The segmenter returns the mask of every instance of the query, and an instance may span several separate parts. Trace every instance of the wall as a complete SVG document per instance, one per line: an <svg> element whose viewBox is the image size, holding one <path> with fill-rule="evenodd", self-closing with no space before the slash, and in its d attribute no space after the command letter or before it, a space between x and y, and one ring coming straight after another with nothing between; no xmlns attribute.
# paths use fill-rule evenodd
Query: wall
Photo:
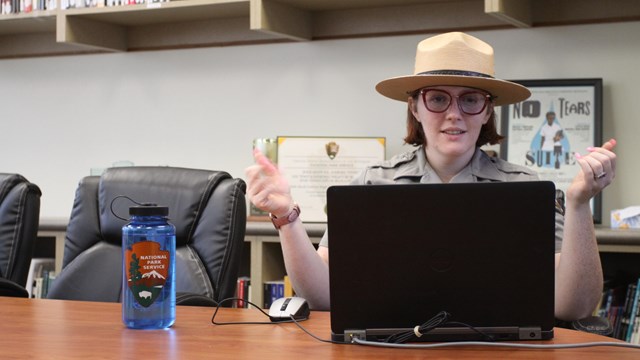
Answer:
<svg viewBox="0 0 640 360"><path fill-rule="evenodd" d="M77 183L91 168L108 166L117 161L128 160L138 165L165 165L228 170L234 177L244 177L244 168L251 163L251 143L253 138L283 135L384 136L388 140L387 157L403 151L405 104L380 97L373 87L382 78L411 73L416 43L428 35L406 36L182 50L0 60L0 98L3 104L0 119L0 171L21 173L42 187L42 217L68 217ZM604 191L603 218L607 225L609 210L640 203L640 170L633 154L640 154L639 123L637 113L637 85L640 81L637 62L640 57L640 22L471 32L494 46L497 55L496 68L498 77L508 79L584 78L600 77L604 78L604 138L617 138L619 158L616 182Z"/></svg>

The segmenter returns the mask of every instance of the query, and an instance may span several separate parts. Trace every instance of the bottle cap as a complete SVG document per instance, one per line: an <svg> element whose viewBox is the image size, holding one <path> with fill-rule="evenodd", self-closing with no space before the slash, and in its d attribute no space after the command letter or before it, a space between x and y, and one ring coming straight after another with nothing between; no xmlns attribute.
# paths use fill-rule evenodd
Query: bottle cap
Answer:
<svg viewBox="0 0 640 360"><path fill-rule="evenodd" d="M139 206L129 207L129 215L140 216L168 216L168 206L159 206L156 204L150 203L146 203Z"/></svg>

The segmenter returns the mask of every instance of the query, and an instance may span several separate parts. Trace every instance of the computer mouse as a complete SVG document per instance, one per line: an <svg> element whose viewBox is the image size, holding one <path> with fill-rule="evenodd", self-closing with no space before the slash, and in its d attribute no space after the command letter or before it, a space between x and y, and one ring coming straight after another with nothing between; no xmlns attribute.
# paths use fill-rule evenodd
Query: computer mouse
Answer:
<svg viewBox="0 0 640 360"><path fill-rule="evenodd" d="M295 320L305 320L309 317L310 311L307 301L303 298L295 296L293 297L285 297L277 299L271 304L269 312L270 321L275 322L290 320L292 315Z"/></svg>

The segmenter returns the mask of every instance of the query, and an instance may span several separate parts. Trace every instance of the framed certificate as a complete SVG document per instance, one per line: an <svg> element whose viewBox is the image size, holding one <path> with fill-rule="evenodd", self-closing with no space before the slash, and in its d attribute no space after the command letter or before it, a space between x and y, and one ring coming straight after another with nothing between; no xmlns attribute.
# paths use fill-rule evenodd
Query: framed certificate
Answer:
<svg viewBox="0 0 640 360"><path fill-rule="evenodd" d="M581 169L575 158L575 153L586 154L588 146L600 146L602 141L602 79L570 79L566 80L514 80L531 90L532 96L523 102L502 107L501 120L502 135L507 136L500 149L500 156L510 162L530 167L538 173L541 179L553 181L557 188L566 192L573 179ZM595 223L601 223L601 193L592 199L592 211Z"/></svg>
<svg viewBox="0 0 640 360"><path fill-rule="evenodd" d="M311 137L279 136L277 140L277 163L280 170L288 180L291 188L292 197L301 207L301 219L306 222L326 222L326 191L329 186L349 184L353 178L367 166L385 160L385 138L381 137Z"/></svg>

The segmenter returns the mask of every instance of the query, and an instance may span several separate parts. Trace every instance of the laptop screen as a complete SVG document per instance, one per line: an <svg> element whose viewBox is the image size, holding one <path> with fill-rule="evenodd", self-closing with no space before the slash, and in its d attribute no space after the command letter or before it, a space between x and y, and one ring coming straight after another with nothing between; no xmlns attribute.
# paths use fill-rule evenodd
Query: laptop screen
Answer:
<svg viewBox="0 0 640 360"><path fill-rule="evenodd" d="M550 181L532 182L338 186L327 190L331 316L332 338L342 340L346 330L365 330L370 338L375 334L379 337L414 328L444 310L451 314L450 320L464 323L495 335L497 339L552 338L554 322L555 186ZM438 328L422 340L472 340L474 332L454 327Z"/></svg>

